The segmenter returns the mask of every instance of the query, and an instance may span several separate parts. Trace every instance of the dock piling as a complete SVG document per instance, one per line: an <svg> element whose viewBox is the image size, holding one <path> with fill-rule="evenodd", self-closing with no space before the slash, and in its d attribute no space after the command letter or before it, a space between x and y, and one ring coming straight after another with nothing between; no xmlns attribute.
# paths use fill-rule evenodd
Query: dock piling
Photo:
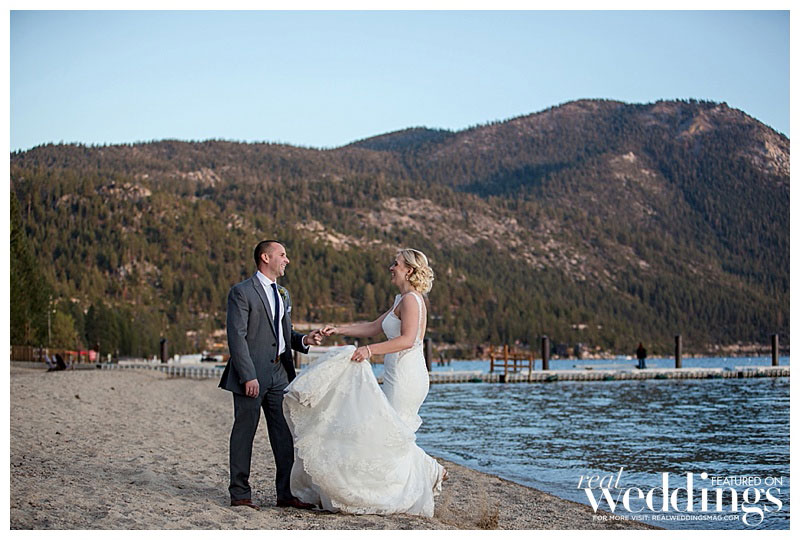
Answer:
<svg viewBox="0 0 800 540"><path fill-rule="evenodd" d="M772 355L772 366L778 366L779 354L779 335L774 333L771 337Z"/></svg>
<svg viewBox="0 0 800 540"><path fill-rule="evenodd" d="M432 340L429 338L424 338L424 347L425 355L424 353L426 367L428 372L430 372L431 368L433 353Z"/></svg>
<svg viewBox="0 0 800 540"><path fill-rule="evenodd" d="M547 335L543 335L541 339L542 368L545 371L549 370L549 354L550 350L549 343L549 339Z"/></svg>
<svg viewBox="0 0 800 540"><path fill-rule="evenodd" d="M682 339L681 335L675 335L675 368L679 370L682 366Z"/></svg>

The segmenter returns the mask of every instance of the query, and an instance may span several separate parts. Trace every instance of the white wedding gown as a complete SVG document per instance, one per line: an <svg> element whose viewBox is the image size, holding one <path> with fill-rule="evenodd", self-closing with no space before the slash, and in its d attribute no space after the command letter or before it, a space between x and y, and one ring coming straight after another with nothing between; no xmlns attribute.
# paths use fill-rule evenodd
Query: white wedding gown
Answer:
<svg viewBox="0 0 800 540"><path fill-rule="evenodd" d="M357 514L383 514L404 513L432 517L434 510L434 496L440 494L443 467L416 445L415 432L422 422L417 413L428 391L429 383L420 338L424 306L418 294L410 293L418 300L420 317L415 344L407 350L385 356L383 391L379 387L369 362L351 362L354 346L333 348L302 371L285 390L283 410L294 439L295 459L291 474L291 492L303 501L321 505L324 510ZM389 340L399 336L401 323L394 310L401 298L398 294L391 312L384 319L382 327Z"/></svg>

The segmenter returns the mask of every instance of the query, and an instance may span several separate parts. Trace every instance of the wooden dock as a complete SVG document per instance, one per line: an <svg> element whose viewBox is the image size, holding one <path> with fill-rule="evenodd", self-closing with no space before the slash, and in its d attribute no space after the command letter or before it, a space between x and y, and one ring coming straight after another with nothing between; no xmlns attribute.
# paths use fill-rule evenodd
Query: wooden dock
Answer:
<svg viewBox="0 0 800 540"><path fill-rule="evenodd" d="M544 370L503 374L499 373L459 372L430 372L430 383L489 382L519 383L524 382L536 383L566 381L610 381L660 379L712 379L735 378L790 377L790 366L739 366L731 368L694 368L614 369L591 370L583 369L561 370Z"/></svg>

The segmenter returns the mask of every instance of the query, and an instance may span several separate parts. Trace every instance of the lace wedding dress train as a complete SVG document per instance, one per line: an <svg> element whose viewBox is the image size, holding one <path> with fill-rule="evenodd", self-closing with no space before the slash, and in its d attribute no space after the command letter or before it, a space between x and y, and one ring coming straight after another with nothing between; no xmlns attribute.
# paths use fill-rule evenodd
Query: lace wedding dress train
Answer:
<svg viewBox="0 0 800 540"><path fill-rule="evenodd" d="M420 335L423 306L420 299L414 294L420 304L420 322L414 346L399 353L384 356L384 390L380 388L368 362L351 362L354 346L333 348L310 365L286 388L283 402L284 414L294 438L295 460L291 475L291 492L301 500L321 505L325 510L362 514L383 514L404 513L432 517L434 510L434 496L440 494L443 467L416 445L415 432L422 422L416 412L427 394L429 382L422 352ZM392 312L384 318L383 329L390 339L400 335L400 320ZM392 309L400 302L399 294Z"/></svg>

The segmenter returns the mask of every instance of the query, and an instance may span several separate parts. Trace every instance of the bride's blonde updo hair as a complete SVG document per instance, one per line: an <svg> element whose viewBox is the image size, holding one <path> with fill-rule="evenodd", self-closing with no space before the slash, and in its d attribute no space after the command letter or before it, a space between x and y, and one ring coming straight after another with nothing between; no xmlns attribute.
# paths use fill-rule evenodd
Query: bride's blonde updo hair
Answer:
<svg viewBox="0 0 800 540"><path fill-rule="evenodd" d="M420 293L426 294L431 290L434 279L434 273L429 265L428 260L425 254L418 250L408 248L402 249L397 253L403 258L406 265L413 269L408 279L413 288Z"/></svg>

